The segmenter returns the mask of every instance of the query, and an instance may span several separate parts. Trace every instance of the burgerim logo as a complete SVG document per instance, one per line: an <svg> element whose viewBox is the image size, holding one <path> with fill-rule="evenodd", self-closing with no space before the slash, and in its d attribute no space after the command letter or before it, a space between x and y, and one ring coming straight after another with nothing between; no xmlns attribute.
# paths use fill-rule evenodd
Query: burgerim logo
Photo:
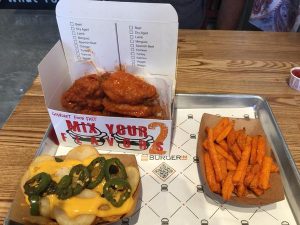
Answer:
<svg viewBox="0 0 300 225"><path fill-rule="evenodd" d="M187 155L173 155L167 156L163 155L165 156L159 155L149 155L143 154L141 157L141 161L156 160L187 160Z"/></svg>

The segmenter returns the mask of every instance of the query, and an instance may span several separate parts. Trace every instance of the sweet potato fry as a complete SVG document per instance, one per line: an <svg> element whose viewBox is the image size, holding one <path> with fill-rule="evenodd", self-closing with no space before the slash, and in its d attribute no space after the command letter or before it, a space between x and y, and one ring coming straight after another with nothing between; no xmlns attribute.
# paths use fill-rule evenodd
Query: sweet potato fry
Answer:
<svg viewBox="0 0 300 225"><path fill-rule="evenodd" d="M237 161L240 161L241 159L241 155L242 155L241 151L236 142L230 147L230 150Z"/></svg>
<svg viewBox="0 0 300 225"><path fill-rule="evenodd" d="M238 145L242 152L243 151L244 151L245 146L244 148L244 146L246 142L246 137L247 137L245 128L241 130L240 130L238 135L236 141Z"/></svg>
<svg viewBox="0 0 300 225"><path fill-rule="evenodd" d="M219 142L219 144L224 150L228 152L229 151L227 142L225 140L221 140L223 141Z"/></svg>
<svg viewBox="0 0 300 225"><path fill-rule="evenodd" d="M202 145L205 150L208 150L208 139L207 138L203 141Z"/></svg>
<svg viewBox="0 0 300 225"><path fill-rule="evenodd" d="M259 134L258 141L257 153L257 157L256 161L260 164L261 164L264 157L266 153L266 141L264 137L260 135Z"/></svg>
<svg viewBox="0 0 300 225"><path fill-rule="evenodd" d="M251 188L249 189L253 189L258 187L259 173L257 173L254 177L250 183L249 187Z"/></svg>
<svg viewBox="0 0 300 225"><path fill-rule="evenodd" d="M223 157L221 157L220 162L222 174L222 176L224 179L227 175L227 170L226 159Z"/></svg>
<svg viewBox="0 0 300 225"><path fill-rule="evenodd" d="M258 183L258 187L264 190L267 190L269 187L269 183L271 170L272 162L273 161L271 157L267 156L264 156L262 163L262 165L261 169Z"/></svg>
<svg viewBox="0 0 300 225"><path fill-rule="evenodd" d="M233 164L231 161L227 160L226 159L226 164L228 172L229 171L235 171L237 168L236 164Z"/></svg>
<svg viewBox="0 0 300 225"><path fill-rule="evenodd" d="M229 118L225 117L223 117L213 129L213 140L217 140L216 139L219 135L229 123Z"/></svg>
<svg viewBox="0 0 300 225"><path fill-rule="evenodd" d="M265 191L259 188L251 188L251 189L255 195L259 196L263 194L264 192Z"/></svg>
<svg viewBox="0 0 300 225"><path fill-rule="evenodd" d="M279 170L278 165L274 162L273 161L271 168L271 173L278 172L279 172Z"/></svg>
<svg viewBox="0 0 300 225"><path fill-rule="evenodd" d="M234 189L234 186L232 182L233 172L229 172L223 183L222 190L222 196L224 200L229 200L231 196Z"/></svg>
<svg viewBox="0 0 300 225"><path fill-rule="evenodd" d="M237 169L232 179L233 183L237 184L239 183L243 183L246 174L246 170L248 165L251 151L251 146L252 138L249 136L247 136L246 139L245 149L242 153L241 159L238 164Z"/></svg>
<svg viewBox="0 0 300 225"><path fill-rule="evenodd" d="M233 120L232 122L229 122L228 124L217 137L216 140L217 143L219 143L226 138L229 133L233 128L234 124Z"/></svg>
<svg viewBox="0 0 300 225"><path fill-rule="evenodd" d="M223 180L221 168L220 162L218 158L217 152L214 145L213 136L213 130L214 129L210 128L208 130L208 151L210 158L212 162L216 177L217 182L221 182Z"/></svg>
<svg viewBox="0 0 300 225"><path fill-rule="evenodd" d="M208 153L206 151L204 154L204 162L206 178L208 184L211 191L218 193L220 193L221 189L220 184L216 182L215 174L211 160Z"/></svg>
<svg viewBox="0 0 300 225"><path fill-rule="evenodd" d="M236 193L238 197L241 197L246 195L246 186L242 183L241 183L237 185L237 192Z"/></svg>
<svg viewBox="0 0 300 225"><path fill-rule="evenodd" d="M218 154L222 155L224 158L230 161L234 164L237 165L237 164L232 155L231 155L220 146L221 145L215 144L215 148Z"/></svg>
<svg viewBox="0 0 300 225"><path fill-rule="evenodd" d="M258 142L258 136L254 136L252 140L252 146L250 160L250 164L253 165L256 163L257 150Z"/></svg>
<svg viewBox="0 0 300 225"><path fill-rule="evenodd" d="M255 176L255 175L259 173L260 169L260 165L258 164L254 164L256 165L252 165L251 170L247 173L246 174L244 181L244 183L247 187L251 185L250 184Z"/></svg>
<svg viewBox="0 0 300 225"><path fill-rule="evenodd" d="M227 136L227 140L228 146L231 146L235 143L237 135L236 137L236 133L237 134L235 130L234 132L234 129L232 129Z"/></svg>

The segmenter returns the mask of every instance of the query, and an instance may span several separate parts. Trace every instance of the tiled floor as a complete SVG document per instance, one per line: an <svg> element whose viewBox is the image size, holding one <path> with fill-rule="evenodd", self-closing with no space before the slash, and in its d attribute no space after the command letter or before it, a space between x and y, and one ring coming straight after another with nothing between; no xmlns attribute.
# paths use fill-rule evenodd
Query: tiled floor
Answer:
<svg viewBox="0 0 300 225"><path fill-rule="evenodd" d="M55 18L54 11L26 10L0 10L0 128L1 128L11 113L22 96L30 86L37 74L37 66L43 57L51 48L59 38L57 26Z"/></svg>

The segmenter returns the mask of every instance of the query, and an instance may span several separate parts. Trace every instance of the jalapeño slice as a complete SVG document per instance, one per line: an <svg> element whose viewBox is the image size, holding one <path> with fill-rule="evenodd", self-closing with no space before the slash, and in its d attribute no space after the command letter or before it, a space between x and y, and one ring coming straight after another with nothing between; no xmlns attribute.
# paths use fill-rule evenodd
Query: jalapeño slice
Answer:
<svg viewBox="0 0 300 225"><path fill-rule="evenodd" d="M106 160L104 170L105 177L106 181L107 181L114 178L120 178L125 179L127 178L127 174L124 166L121 161L117 158L113 158Z"/></svg>
<svg viewBox="0 0 300 225"><path fill-rule="evenodd" d="M57 187L57 183L55 181L51 180L50 184L48 186L43 195L48 195L55 194L56 192Z"/></svg>
<svg viewBox="0 0 300 225"><path fill-rule="evenodd" d="M41 195L48 187L51 181L51 176L48 174L44 172L42 172L34 176L25 183L23 187L24 187L25 193L26 194L29 196L36 195Z"/></svg>
<svg viewBox="0 0 300 225"><path fill-rule="evenodd" d="M106 182L103 189L103 193L105 197L113 206L117 207L121 207L126 200L130 197L131 191L131 187L129 183L125 180L121 178L113 178L115 179L111 179Z"/></svg>
<svg viewBox="0 0 300 225"><path fill-rule="evenodd" d="M90 181L88 185L87 184L87 188L92 189L96 187L102 180L104 177L104 168L103 170L105 163L105 158L103 157L97 157L91 162L87 168L89 172L90 176Z"/></svg>
<svg viewBox="0 0 300 225"><path fill-rule="evenodd" d="M39 216L40 214L40 196L36 195L31 195L30 197L29 195L30 209L30 214L34 216Z"/></svg>
<svg viewBox="0 0 300 225"><path fill-rule="evenodd" d="M64 175L66 176L62 177L58 184L57 183L56 193L59 199L65 200L66 199L72 197L73 193L72 186L71 188L72 178L68 175Z"/></svg>
<svg viewBox="0 0 300 225"><path fill-rule="evenodd" d="M70 172L70 176L72 180L71 182L71 186L73 191L73 195L76 195L82 192L83 189L87 186L90 181L90 176L89 172L87 168L81 164L80 164L73 167Z"/></svg>

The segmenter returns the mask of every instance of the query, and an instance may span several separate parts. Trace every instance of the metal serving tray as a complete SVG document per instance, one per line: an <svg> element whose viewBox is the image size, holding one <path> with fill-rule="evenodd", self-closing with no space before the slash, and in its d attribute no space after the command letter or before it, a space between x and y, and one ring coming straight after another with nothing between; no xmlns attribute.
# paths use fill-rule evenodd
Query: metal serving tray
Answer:
<svg viewBox="0 0 300 225"><path fill-rule="evenodd" d="M133 216L116 223L121 225L144 224L180 225L189 224L229 224L233 225L262 224L280 224L285 225L300 224L300 175L297 169L270 108L266 100L258 96L248 95L226 95L204 94L177 94L175 101L175 112L173 136L171 155L166 157L137 154L137 160L139 165L143 190L137 209ZM201 119L202 113L208 113L241 118L246 117L259 119L270 143L279 166L285 191L285 200L267 206L244 208L219 203L206 196L203 192L203 187L198 176L197 165L199 161L196 156L197 136ZM51 124L36 154L36 155L47 154L56 155L64 154L70 149L59 147ZM10 220L10 214L4 224L18 224ZM108 151L99 150L103 153Z"/></svg>

